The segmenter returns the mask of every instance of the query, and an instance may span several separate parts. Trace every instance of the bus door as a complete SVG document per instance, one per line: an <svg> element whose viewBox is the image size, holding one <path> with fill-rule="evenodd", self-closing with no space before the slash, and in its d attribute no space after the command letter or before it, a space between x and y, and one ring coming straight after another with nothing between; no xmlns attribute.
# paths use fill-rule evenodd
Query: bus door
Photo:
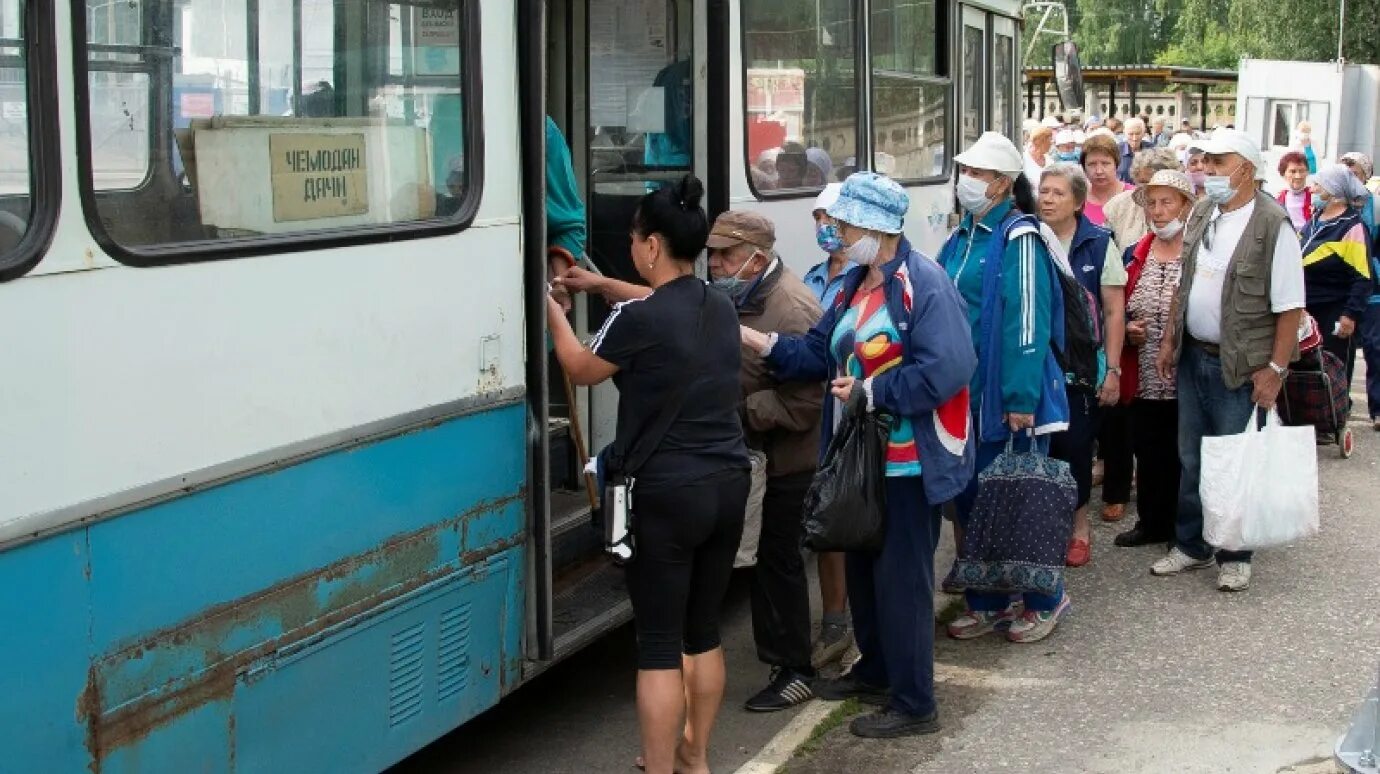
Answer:
<svg viewBox="0 0 1380 774"><path fill-rule="evenodd" d="M987 13L978 9L964 6L962 10L959 52L960 60L959 109L960 136L958 146L960 151L971 146L987 127L989 112L987 108L988 74L986 42L987 32Z"/></svg>
<svg viewBox="0 0 1380 774"><path fill-rule="evenodd" d="M546 73L543 82L546 109L568 145L587 215L586 257L601 273L641 284L630 257L629 227L640 197L693 171L705 179L703 118L704 78L697 65L703 54L703 0L548 0L546 7ZM551 661L529 661L530 675L632 617L620 571L602 554L597 521L578 470L580 450L592 455L614 440L618 397L611 383L569 391L557 361L548 359L549 427L551 474L549 537L552 582L538 593L550 593L551 628L532 632L547 640L528 652L552 654ZM570 317L582 338L597 330L611 310L601 297L576 297Z"/></svg>

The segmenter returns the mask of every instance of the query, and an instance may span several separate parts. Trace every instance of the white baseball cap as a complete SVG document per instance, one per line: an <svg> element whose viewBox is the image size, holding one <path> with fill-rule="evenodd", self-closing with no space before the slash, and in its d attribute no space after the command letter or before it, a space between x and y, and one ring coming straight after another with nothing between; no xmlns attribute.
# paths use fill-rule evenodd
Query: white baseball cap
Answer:
<svg viewBox="0 0 1380 774"><path fill-rule="evenodd" d="M1076 144L1076 137L1074 131L1067 129L1063 129L1056 133L1054 145Z"/></svg>
<svg viewBox="0 0 1380 774"><path fill-rule="evenodd" d="M1190 146L1190 150L1198 150L1210 155L1236 154L1252 164L1255 171L1255 180L1267 180L1267 172L1259 146L1242 130L1224 128L1215 129L1209 138L1195 141Z"/></svg>
<svg viewBox="0 0 1380 774"><path fill-rule="evenodd" d="M814 205L813 210L827 210L835 204L839 197L842 187L842 183L831 183L826 185L816 199Z"/></svg>
<svg viewBox="0 0 1380 774"><path fill-rule="evenodd" d="M1013 178L1017 177L1024 169L1024 163L1021 151L1005 136L997 132L986 131L967 150L954 157L955 162L968 167L995 171Z"/></svg>

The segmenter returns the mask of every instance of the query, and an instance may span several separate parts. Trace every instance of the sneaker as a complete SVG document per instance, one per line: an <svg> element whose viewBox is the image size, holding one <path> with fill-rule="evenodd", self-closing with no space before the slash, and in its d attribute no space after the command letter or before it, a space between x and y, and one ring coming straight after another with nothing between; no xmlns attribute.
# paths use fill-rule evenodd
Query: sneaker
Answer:
<svg viewBox="0 0 1380 774"><path fill-rule="evenodd" d="M1150 569L1152 575L1164 577L1176 575L1184 572L1209 568L1215 563L1211 557L1201 560L1193 558L1176 546L1171 549L1167 555L1154 563Z"/></svg>
<svg viewBox="0 0 1380 774"><path fill-rule="evenodd" d="M769 685L746 702L744 706L748 712L772 712L786 709L812 699L814 695L808 676L789 668L776 667L772 669Z"/></svg>
<svg viewBox="0 0 1380 774"><path fill-rule="evenodd" d="M973 639L994 631L1005 632L1020 615L1024 604L1019 600L1013 600L1006 609L999 611L979 611L967 610L947 626L947 633L951 638L962 640Z"/></svg>
<svg viewBox="0 0 1380 774"><path fill-rule="evenodd" d="M850 724L850 732L859 737L884 739L937 733L940 729L937 711L922 716L912 715L887 707L874 713L856 718Z"/></svg>
<svg viewBox="0 0 1380 774"><path fill-rule="evenodd" d="M1251 575L1251 564L1246 562L1223 562L1219 568L1218 590L1226 592L1240 592L1248 589Z"/></svg>
<svg viewBox="0 0 1380 774"><path fill-rule="evenodd" d="M851 672L832 679L816 679L812 684L813 693L816 697L828 701L843 701L855 697L862 703L883 707L889 699L889 692L886 688L865 683L853 677Z"/></svg>
<svg viewBox="0 0 1380 774"><path fill-rule="evenodd" d="M820 635L813 645L811 657L812 667L818 670L840 659L853 643L851 628L846 624L826 623L822 625Z"/></svg>
<svg viewBox="0 0 1380 774"><path fill-rule="evenodd" d="M1071 600L1066 592L1054 610L1050 611L1025 611L1010 627L1006 635L1008 640L1014 643L1032 643L1042 640L1051 634L1064 614L1071 608Z"/></svg>

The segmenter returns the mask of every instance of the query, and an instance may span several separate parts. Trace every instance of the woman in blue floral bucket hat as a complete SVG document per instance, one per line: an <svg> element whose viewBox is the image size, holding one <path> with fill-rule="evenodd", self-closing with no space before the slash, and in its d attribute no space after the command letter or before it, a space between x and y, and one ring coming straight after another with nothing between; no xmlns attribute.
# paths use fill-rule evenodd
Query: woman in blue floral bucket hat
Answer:
<svg viewBox="0 0 1380 774"><path fill-rule="evenodd" d="M826 214L838 221L852 267L845 276L843 287L814 328L801 338L742 330L745 345L760 351L781 381L831 381L831 395L825 397L821 454L830 444L836 417L850 398L864 402L867 411L882 412L893 418L884 463L887 527L881 553L849 552L846 556L846 582L860 658L847 675L815 684L816 695L832 701L854 697L881 707L876 713L855 719L850 728L858 737L885 738L930 733L939 729L933 686L933 558L940 530L938 507L963 491L971 477L974 458L967 387L977 363L960 295L939 266L915 250L901 231L910 198L897 183L875 172L859 172L849 177Z"/></svg>

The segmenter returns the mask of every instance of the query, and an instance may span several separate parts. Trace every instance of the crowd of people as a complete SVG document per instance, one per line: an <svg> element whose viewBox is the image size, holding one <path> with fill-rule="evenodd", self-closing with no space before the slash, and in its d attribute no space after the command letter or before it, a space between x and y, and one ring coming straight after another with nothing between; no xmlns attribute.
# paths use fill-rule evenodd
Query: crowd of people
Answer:
<svg viewBox="0 0 1380 774"><path fill-rule="evenodd" d="M1067 463L1078 488L1066 565L1079 568L1093 560L1092 490L1102 484L1100 519L1118 522L1135 492L1137 522L1116 536L1115 546L1164 545L1150 572L1162 577L1217 566L1219 590L1240 593L1250 587L1252 554L1217 550L1204 540L1198 457L1202 437L1239 433L1258 409L1274 406L1303 335L1317 332L1350 370L1360 340L1370 362L1380 363L1380 280L1371 161L1356 153L1320 170L1303 152L1280 161L1287 190L1267 194L1263 153L1246 133L1224 127L1207 136L1171 131L1160 121L1092 119L1082 125L1029 126L1023 147L990 131L955 157L959 222L937 257L922 255L903 233L910 201L904 187L877 172L857 172L822 188L809 223L776 223L755 212L728 210L710 223L700 205L703 188L692 175L645 196L631 226L633 262L644 285L570 268L553 281L558 290L598 293L617 304L588 345L578 340L560 303L552 300L548 317L557 358L576 384L613 379L621 394L613 472L632 475L635 552L626 569L638 643L638 707L647 772L700 772L725 685L717 615L733 565L749 489L749 449L766 456L766 481L751 603L757 655L771 670L767 685L745 703L748 711L779 711L815 697L860 700L878 709L851 722L853 734L877 738L929 733L939 728L933 683L935 552L946 513L960 542L974 510L979 474L1007 448L1036 449ZM805 492L845 410L880 412L891 418L878 474L885 479L886 533L881 551L817 556L824 618L814 642L802 545ZM1053 633L1072 603L1062 584L1052 593L1005 594L963 589L966 608L946 629L958 641L996 634L1014 643L1038 642ZM1092 379L1062 366L1061 277L1070 275L1087 295L1102 367ZM777 228L813 228L823 260L798 277L776 251ZM778 154L772 174L811 186L829 180L830 169L803 151ZM818 676L855 641L860 658L839 678ZM1380 368L1368 374L1370 412L1380 415ZM618 469L638 446L655 446L635 470ZM710 282L694 277L694 262L707 249Z"/></svg>

